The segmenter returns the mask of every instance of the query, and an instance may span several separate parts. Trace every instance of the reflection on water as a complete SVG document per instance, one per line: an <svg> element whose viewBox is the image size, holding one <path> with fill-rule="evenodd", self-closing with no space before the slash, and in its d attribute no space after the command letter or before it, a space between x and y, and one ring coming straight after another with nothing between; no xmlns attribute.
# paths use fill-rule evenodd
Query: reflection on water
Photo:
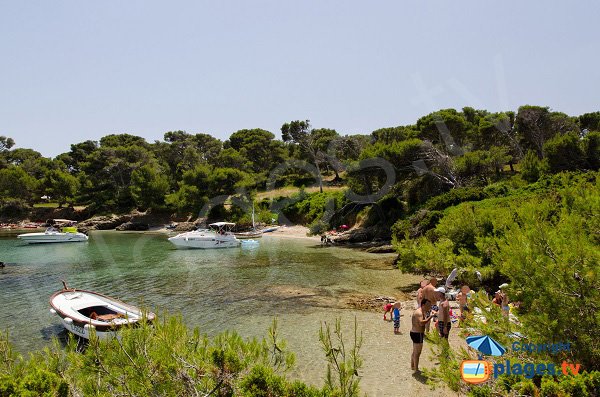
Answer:
<svg viewBox="0 0 600 397"><path fill-rule="evenodd" d="M314 241L264 236L257 247L215 250L175 250L163 234L92 232L88 243L26 245L10 234L0 235L0 260L9 264L0 271L0 330L8 329L17 350L26 351L47 346L50 338L62 332L58 318L50 314L48 299L53 292L61 288L60 279L66 280L70 286L99 292L161 312L181 313L185 321L211 335L226 329L236 329L245 336L264 336L273 316L281 317L288 340L310 339L312 343L310 348L299 342L300 347L314 350L315 356L320 356L317 335L320 317L325 320L341 312L346 317L354 315L349 310L339 311L339 297L345 293L393 294L395 286L390 280L389 266L380 266L378 262L390 263L390 256L380 256L347 249L316 247Z"/></svg>

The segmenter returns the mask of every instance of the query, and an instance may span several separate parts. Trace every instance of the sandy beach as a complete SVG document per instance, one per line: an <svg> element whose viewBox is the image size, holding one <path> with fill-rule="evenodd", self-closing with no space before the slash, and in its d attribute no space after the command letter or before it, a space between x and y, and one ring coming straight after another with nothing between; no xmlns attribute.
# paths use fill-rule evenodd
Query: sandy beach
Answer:
<svg viewBox="0 0 600 397"><path fill-rule="evenodd" d="M275 231L263 234L263 237L274 237L304 239L312 240L320 242L320 236L308 236L309 229L306 227L298 225L292 226L281 226Z"/></svg>

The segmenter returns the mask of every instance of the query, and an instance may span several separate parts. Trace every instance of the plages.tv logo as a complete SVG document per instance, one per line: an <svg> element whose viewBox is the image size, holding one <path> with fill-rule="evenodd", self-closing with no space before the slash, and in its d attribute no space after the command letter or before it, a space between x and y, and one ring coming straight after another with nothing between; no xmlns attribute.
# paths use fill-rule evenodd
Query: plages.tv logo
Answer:
<svg viewBox="0 0 600 397"><path fill-rule="evenodd" d="M537 375L565 376L570 375L578 375L581 369L581 365L570 363L564 361L559 365L552 363L513 363L509 360L499 361L492 363L483 359L483 355L498 356L503 356L507 349L489 336L471 336L466 339L468 345L479 352L479 360L463 360L460 367L461 377L465 382L472 384L477 384L484 383L492 377L496 378L501 375L520 375L530 379ZM544 351L544 350L555 354L561 351L569 351L570 347L569 343L530 345L525 345L515 342L512 346L513 350L517 351L533 353ZM543 347L546 349L538 348L533 348L532 346Z"/></svg>

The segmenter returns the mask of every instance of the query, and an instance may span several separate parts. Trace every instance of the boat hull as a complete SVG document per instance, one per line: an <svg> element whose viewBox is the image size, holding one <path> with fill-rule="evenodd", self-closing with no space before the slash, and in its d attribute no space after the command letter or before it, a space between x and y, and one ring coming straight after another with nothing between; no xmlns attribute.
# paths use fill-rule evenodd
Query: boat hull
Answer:
<svg viewBox="0 0 600 397"><path fill-rule="evenodd" d="M252 239L261 238L263 233L261 232L244 232L240 233L234 233L235 237L238 239Z"/></svg>
<svg viewBox="0 0 600 397"><path fill-rule="evenodd" d="M29 244L59 243L78 242L83 242L88 241L88 236L82 233L31 233L21 234L16 237Z"/></svg>

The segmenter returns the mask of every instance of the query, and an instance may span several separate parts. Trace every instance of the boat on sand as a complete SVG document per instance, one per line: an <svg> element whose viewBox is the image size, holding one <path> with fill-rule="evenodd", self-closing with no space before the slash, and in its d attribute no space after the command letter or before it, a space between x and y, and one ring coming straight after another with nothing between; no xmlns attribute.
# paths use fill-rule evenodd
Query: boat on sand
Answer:
<svg viewBox="0 0 600 397"><path fill-rule="evenodd" d="M123 302L117 299L95 292L84 290L68 288L63 280L63 289L54 293L50 298L51 313L59 316L64 327L72 333L88 340L93 329L100 339L106 339L114 336L116 331L125 326L132 325L142 320L153 321L156 315L150 312L146 313L134 306Z"/></svg>

